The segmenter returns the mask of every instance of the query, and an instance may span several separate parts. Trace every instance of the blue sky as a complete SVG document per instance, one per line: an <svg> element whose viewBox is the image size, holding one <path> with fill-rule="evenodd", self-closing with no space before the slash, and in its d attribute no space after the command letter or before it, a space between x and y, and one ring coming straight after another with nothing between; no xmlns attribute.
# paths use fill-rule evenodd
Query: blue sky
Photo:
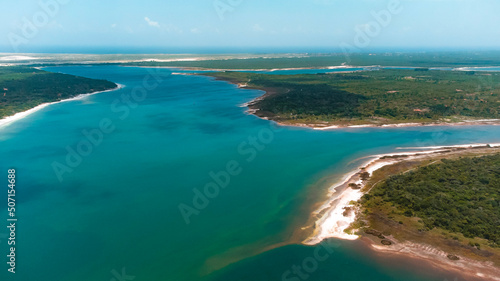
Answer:
<svg viewBox="0 0 500 281"><path fill-rule="evenodd" d="M2 15L0 19L0 51L31 51L50 46L60 46L61 52L66 47L98 47L105 46L118 49L129 47L144 48L149 47L179 49L183 47L210 48L219 47L234 48L242 51L254 48L279 48L284 49L296 47L309 48L339 48L341 44L367 50L385 47L400 48L420 47L431 48L468 48L481 47L500 49L500 1L496 0L200 0L179 1L165 0L25 0L7 1L2 2ZM374 13L390 15L390 20L386 17L378 21ZM52 4L49 9L42 8L39 2ZM368 37L360 45L360 34ZM22 27L36 27L23 33Z"/></svg>

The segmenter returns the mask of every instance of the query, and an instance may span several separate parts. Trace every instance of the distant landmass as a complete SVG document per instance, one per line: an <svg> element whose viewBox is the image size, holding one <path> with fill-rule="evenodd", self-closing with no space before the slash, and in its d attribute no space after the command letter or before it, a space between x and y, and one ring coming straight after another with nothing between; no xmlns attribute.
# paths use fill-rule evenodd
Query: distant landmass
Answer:
<svg viewBox="0 0 500 281"><path fill-rule="evenodd" d="M456 52L429 52L409 53L393 52L359 53L351 52L327 54L291 54L278 56L269 54L265 54L260 56L252 55L238 55L228 56L224 58L218 57L190 57L194 59L172 60L167 61L154 59L126 62L121 65L136 66L177 67L207 69L271 69L294 68L324 68L334 66L346 65L359 66L370 66L374 65L387 66L428 67L448 67L455 68L459 67L492 66L500 66L499 51L481 52L474 52L458 51Z"/></svg>

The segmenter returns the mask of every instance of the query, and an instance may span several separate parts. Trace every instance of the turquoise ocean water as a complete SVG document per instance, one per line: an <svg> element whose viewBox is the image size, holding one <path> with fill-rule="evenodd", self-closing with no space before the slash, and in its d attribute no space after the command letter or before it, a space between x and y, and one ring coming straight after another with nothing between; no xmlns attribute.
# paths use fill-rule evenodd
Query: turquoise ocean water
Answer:
<svg viewBox="0 0 500 281"><path fill-rule="evenodd" d="M134 280L446 280L461 279L453 274L431 270L423 265L388 257L380 257L364 248L359 242L328 241L327 259L314 262L309 259L317 248L288 243L306 223L313 204L318 201L324 190L360 163L365 156L395 151L399 147L427 146L500 141L500 126L475 126L402 128L364 128L327 131L273 126L270 122L244 113L246 108L238 106L261 95L260 91L239 89L233 85L202 76L170 75L170 70L111 66L50 67L46 70L109 80L126 86L121 90L93 95L80 100L55 104L0 130L0 172L7 179L7 169L17 169L17 231L16 275L7 272L7 228L0 228L1 280L42 281ZM196 194L215 181L213 175L226 187L216 190L212 184L210 198L196 198ZM90 146L87 135L104 125L108 130ZM179 209L180 204L194 208L193 197L198 207L187 222ZM291 272L293 265L302 265L305 260L309 270L305 276ZM55 162L67 166L60 179L54 169ZM163 81L156 84L153 78L145 88L143 81L152 73ZM83 152L79 159L69 156L72 150ZM5 203L7 195L5 183L0 199ZM141 96L140 101L127 99L133 93ZM7 218L6 205L2 203L2 217ZM234 174L225 177L229 170Z"/></svg>

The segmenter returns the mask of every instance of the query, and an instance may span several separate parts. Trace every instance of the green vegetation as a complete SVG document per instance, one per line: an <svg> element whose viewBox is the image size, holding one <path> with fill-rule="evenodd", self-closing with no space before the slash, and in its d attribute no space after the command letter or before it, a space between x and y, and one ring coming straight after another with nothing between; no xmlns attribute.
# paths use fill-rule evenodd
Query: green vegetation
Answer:
<svg viewBox="0 0 500 281"><path fill-rule="evenodd" d="M429 231L435 228L462 235L468 239L480 238L487 239L490 247L500 248L500 154L478 157L466 157L452 160L443 158L439 163L423 166L405 173L391 176L373 187L371 191L363 196L360 202L367 214L378 214L372 219L379 220L384 216L393 217L403 216L417 219L423 228L418 231ZM479 250L479 243L471 241L468 243ZM453 239L457 240L459 236L453 235Z"/></svg>
<svg viewBox="0 0 500 281"><path fill-rule="evenodd" d="M250 87L267 90L268 94L251 105L258 116L265 117L284 123L331 124L347 125L352 124L383 124L413 122L453 122L469 119L489 118L494 119L500 118L500 73L448 71L420 68L416 70L383 70L336 74L273 75L238 72L223 72L206 74L236 83L246 83Z"/></svg>
<svg viewBox="0 0 500 281"><path fill-rule="evenodd" d="M290 55L290 57L273 57L269 54L259 58L249 58L245 59L237 58L211 59L195 61L178 61L162 62L148 61L127 63L123 65L148 66L163 66L201 68L212 69L264 69L287 68L315 68L333 66L338 66L344 63L355 66L368 66L372 65L391 66L434 67L500 66L499 52L440 52L418 53L402 53L392 52L370 54L366 53L352 53L347 56L342 53L330 54L321 54L311 55L307 54L299 55Z"/></svg>
<svg viewBox="0 0 500 281"><path fill-rule="evenodd" d="M0 67L0 118L12 115L18 112L24 111L43 103L52 102L73 97L82 94L98 91L108 90L116 87L116 84L105 80L97 80L64 74L47 72L33 68L20 66L14 67Z"/></svg>

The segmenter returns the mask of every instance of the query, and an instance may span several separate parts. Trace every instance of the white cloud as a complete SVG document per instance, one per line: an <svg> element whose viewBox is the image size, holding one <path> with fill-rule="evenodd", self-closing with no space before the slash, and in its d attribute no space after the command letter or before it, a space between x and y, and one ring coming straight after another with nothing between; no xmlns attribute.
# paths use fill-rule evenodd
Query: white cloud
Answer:
<svg viewBox="0 0 500 281"><path fill-rule="evenodd" d="M116 22L115 24L114 22L111 26L111 28L116 28L117 26Z"/></svg>
<svg viewBox="0 0 500 281"><path fill-rule="evenodd" d="M147 17L144 18L146 22L147 22L149 26L156 27L158 27L159 29L160 25L159 22L154 21L150 19Z"/></svg>

